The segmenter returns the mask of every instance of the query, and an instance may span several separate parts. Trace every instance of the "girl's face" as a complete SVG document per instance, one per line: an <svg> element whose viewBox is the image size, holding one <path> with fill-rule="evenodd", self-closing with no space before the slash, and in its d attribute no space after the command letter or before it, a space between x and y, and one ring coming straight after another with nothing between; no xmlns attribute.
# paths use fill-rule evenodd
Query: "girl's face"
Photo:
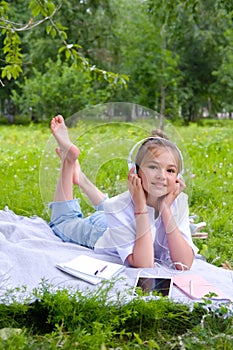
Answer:
<svg viewBox="0 0 233 350"><path fill-rule="evenodd" d="M141 164L139 169L138 174L141 179L143 188L149 197L158 198L165 195L171 191L174 187L176 183L178 172L178 168L177 161L172 151L168 149L161 147L162 148L148 150Z"/></svg>

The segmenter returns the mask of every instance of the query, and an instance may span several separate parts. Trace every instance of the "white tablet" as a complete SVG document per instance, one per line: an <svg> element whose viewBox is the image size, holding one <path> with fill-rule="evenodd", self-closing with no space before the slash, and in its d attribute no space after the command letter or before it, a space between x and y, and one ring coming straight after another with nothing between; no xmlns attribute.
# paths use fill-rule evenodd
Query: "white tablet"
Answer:
<svg viewBox="0 0 233 350"><path fill-rule="evenodd" d="M172 277L158 276L144 276L140 273L137 277L134 288L134 292L136 295L140 293L151 294L156 294L168 297L168 298L171 297L172 290L173 284L173 279Z"/></svg>

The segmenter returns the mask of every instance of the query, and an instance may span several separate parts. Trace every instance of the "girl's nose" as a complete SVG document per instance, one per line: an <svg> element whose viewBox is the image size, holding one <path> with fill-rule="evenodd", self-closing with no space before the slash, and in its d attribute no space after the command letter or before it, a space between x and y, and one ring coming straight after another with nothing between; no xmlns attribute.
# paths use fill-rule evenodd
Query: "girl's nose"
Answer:
<svg viewBox="0 0 233 350"><path fill-rule="evenodd" d="M165 179L165 170L163 169L157 169L156 177L160 179Z"/></svg>

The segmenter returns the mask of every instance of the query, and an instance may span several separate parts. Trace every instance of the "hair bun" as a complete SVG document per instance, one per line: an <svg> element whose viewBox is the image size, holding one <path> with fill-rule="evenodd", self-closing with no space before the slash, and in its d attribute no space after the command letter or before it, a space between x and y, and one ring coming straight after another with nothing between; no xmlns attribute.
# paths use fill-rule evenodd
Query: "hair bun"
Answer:
<svg viewBox="0 0 233 350"><path fill-rule="evenodd" d="M169 140L169 138L167 134L163 131L159 129L155 129L151 131L151 136L154 137L159 137L164 139Z"/></svg>

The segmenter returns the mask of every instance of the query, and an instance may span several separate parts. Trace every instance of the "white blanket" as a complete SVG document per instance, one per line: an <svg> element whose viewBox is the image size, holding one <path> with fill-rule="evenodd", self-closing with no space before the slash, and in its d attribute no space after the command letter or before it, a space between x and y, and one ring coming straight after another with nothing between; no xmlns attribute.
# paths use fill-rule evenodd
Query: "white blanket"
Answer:
<svg viewBox="0 0 233 350"><path fill-rule="evenodd" d="M72 243L65 243L55 236L53 232L45 221L38 217L34 217L30 218L17 215L6 208L0 211L0 295L13 288L26 286L27 291L30 292L35 288L39 287L42 281L45 280L55 288L70 287L89 292L99 287L99 285L93 286L85 282L64 273L55 267L56 264L67 261L74 258L80 254L88 254L104 260L120 263L119 259L104 255L96 254L91 250ZM186 274L199 274L233 300L233 271L220 268L207 263L201 259L196 259L190 271L182 272ZM127 268L121 275L122 279L117 281L112 292L113 297L119 290L124 291L128 288L132 290L137 275L140 269L131 268ZM148 274L165 275L170 276L178 272L161 266L157 266L152 269L144 269ZM187 301L187 297L175 288L173 288L172 297L176 300L183 301Z"/></svg>

